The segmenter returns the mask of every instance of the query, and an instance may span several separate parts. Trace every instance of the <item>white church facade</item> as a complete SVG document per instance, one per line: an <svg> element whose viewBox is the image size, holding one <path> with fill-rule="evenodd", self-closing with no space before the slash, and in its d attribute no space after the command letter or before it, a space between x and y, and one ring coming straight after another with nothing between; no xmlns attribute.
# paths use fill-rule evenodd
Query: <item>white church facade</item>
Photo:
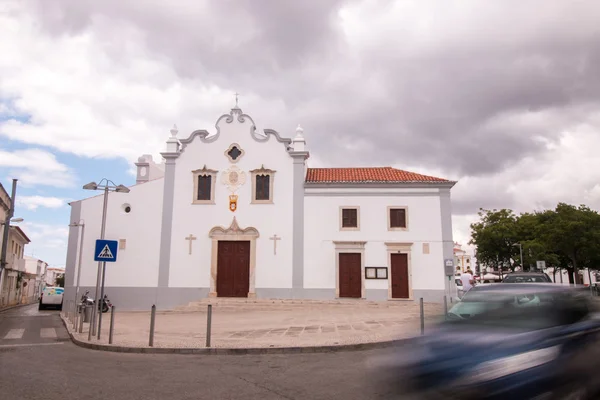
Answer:
<svg viewBox="0 0 600 400"><path fill-rule="evenodd" d="M254 121L237 106L216 121L216 132L198 130L181 139L173 128L160 164L146 154L137 161L137 180L128 193L109 192L105 238L119 242L117 261L106 265L105 290L112 302L123 310L148 309L153 304L163 309L210 297L311 299L419 300L442 302L449 284L444 272L444 261L453 258L450 191L456 182L387 167L371 168L308 168L309 153L302 129L298 128L293 139L284 138L274 130L257 131ZM71 203L71 223L84 223L85 234L82 242L81 227L70 227L66 265L66 299L73 299L81 253L80 290L94 292L98 263L93 261L95 241L100 236L103 194Z"/></svg>

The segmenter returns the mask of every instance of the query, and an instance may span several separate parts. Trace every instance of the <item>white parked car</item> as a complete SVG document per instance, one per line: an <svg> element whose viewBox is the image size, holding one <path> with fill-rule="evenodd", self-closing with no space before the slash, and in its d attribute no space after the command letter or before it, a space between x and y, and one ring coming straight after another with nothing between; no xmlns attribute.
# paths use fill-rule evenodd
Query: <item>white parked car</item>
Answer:
<svg viewBox="0 0 600 400"><path fill-rule="evenodd" d="M64 292L64 288L60 287L46 287L42 292L40 299L39 306L39 310L45 309L49 306L56 307L60 310L62 310L63 298Z"/></svg>

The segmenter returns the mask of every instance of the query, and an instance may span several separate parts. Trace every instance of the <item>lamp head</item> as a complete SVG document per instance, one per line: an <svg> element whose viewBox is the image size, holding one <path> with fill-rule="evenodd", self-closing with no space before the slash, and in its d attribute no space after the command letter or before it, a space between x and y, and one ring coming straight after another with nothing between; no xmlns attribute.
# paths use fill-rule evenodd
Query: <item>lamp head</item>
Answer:
<svg viewBox="0 0 600 400"><path fill-rule="evenodd" d="M125 193L129 193L130 191L131 190L127 187L121 184L117 186L115 190L116 192Z"/></svg>
<svg viewBox="0 0 600 400"><path fill-rule="evenodd" d="M88 190L95 190L99 187L98 186L96 182L91 182L83 186L83 189Z"/></svg>

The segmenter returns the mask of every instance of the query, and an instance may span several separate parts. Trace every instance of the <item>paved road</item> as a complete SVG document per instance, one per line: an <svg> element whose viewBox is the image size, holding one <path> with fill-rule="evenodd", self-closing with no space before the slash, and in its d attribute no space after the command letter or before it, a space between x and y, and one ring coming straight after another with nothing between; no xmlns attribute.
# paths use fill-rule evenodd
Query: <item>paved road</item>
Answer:
<svg viewBox="0 0 600 400"><path fill-rule="evenodd" d="M64 340L67 336L57 311L37 311L37 304L0 313L0 397L8 399L83 399L87 400L100 399L191 399L253 400L290 399L342 399L346 400L393 399L388 376L384 376L372 369L372 358L388 354L390 350L317 354L241 356L151 355L111 353L84 349ZM56 331L56 338L50 333Z"/></svg>

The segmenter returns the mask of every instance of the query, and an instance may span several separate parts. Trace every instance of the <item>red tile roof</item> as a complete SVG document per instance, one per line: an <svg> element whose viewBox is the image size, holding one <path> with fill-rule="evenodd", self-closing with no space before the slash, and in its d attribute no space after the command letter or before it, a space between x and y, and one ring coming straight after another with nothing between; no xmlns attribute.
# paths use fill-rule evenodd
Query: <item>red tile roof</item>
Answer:
<svg viewBox="0 0 600 400"><path fill-rule="evenodd" d="M397 169L390 167L368 167L366 168L308 168L306 179L306 183L408 183L423 182L428 183L451 182L448 180Z"/></svg>

